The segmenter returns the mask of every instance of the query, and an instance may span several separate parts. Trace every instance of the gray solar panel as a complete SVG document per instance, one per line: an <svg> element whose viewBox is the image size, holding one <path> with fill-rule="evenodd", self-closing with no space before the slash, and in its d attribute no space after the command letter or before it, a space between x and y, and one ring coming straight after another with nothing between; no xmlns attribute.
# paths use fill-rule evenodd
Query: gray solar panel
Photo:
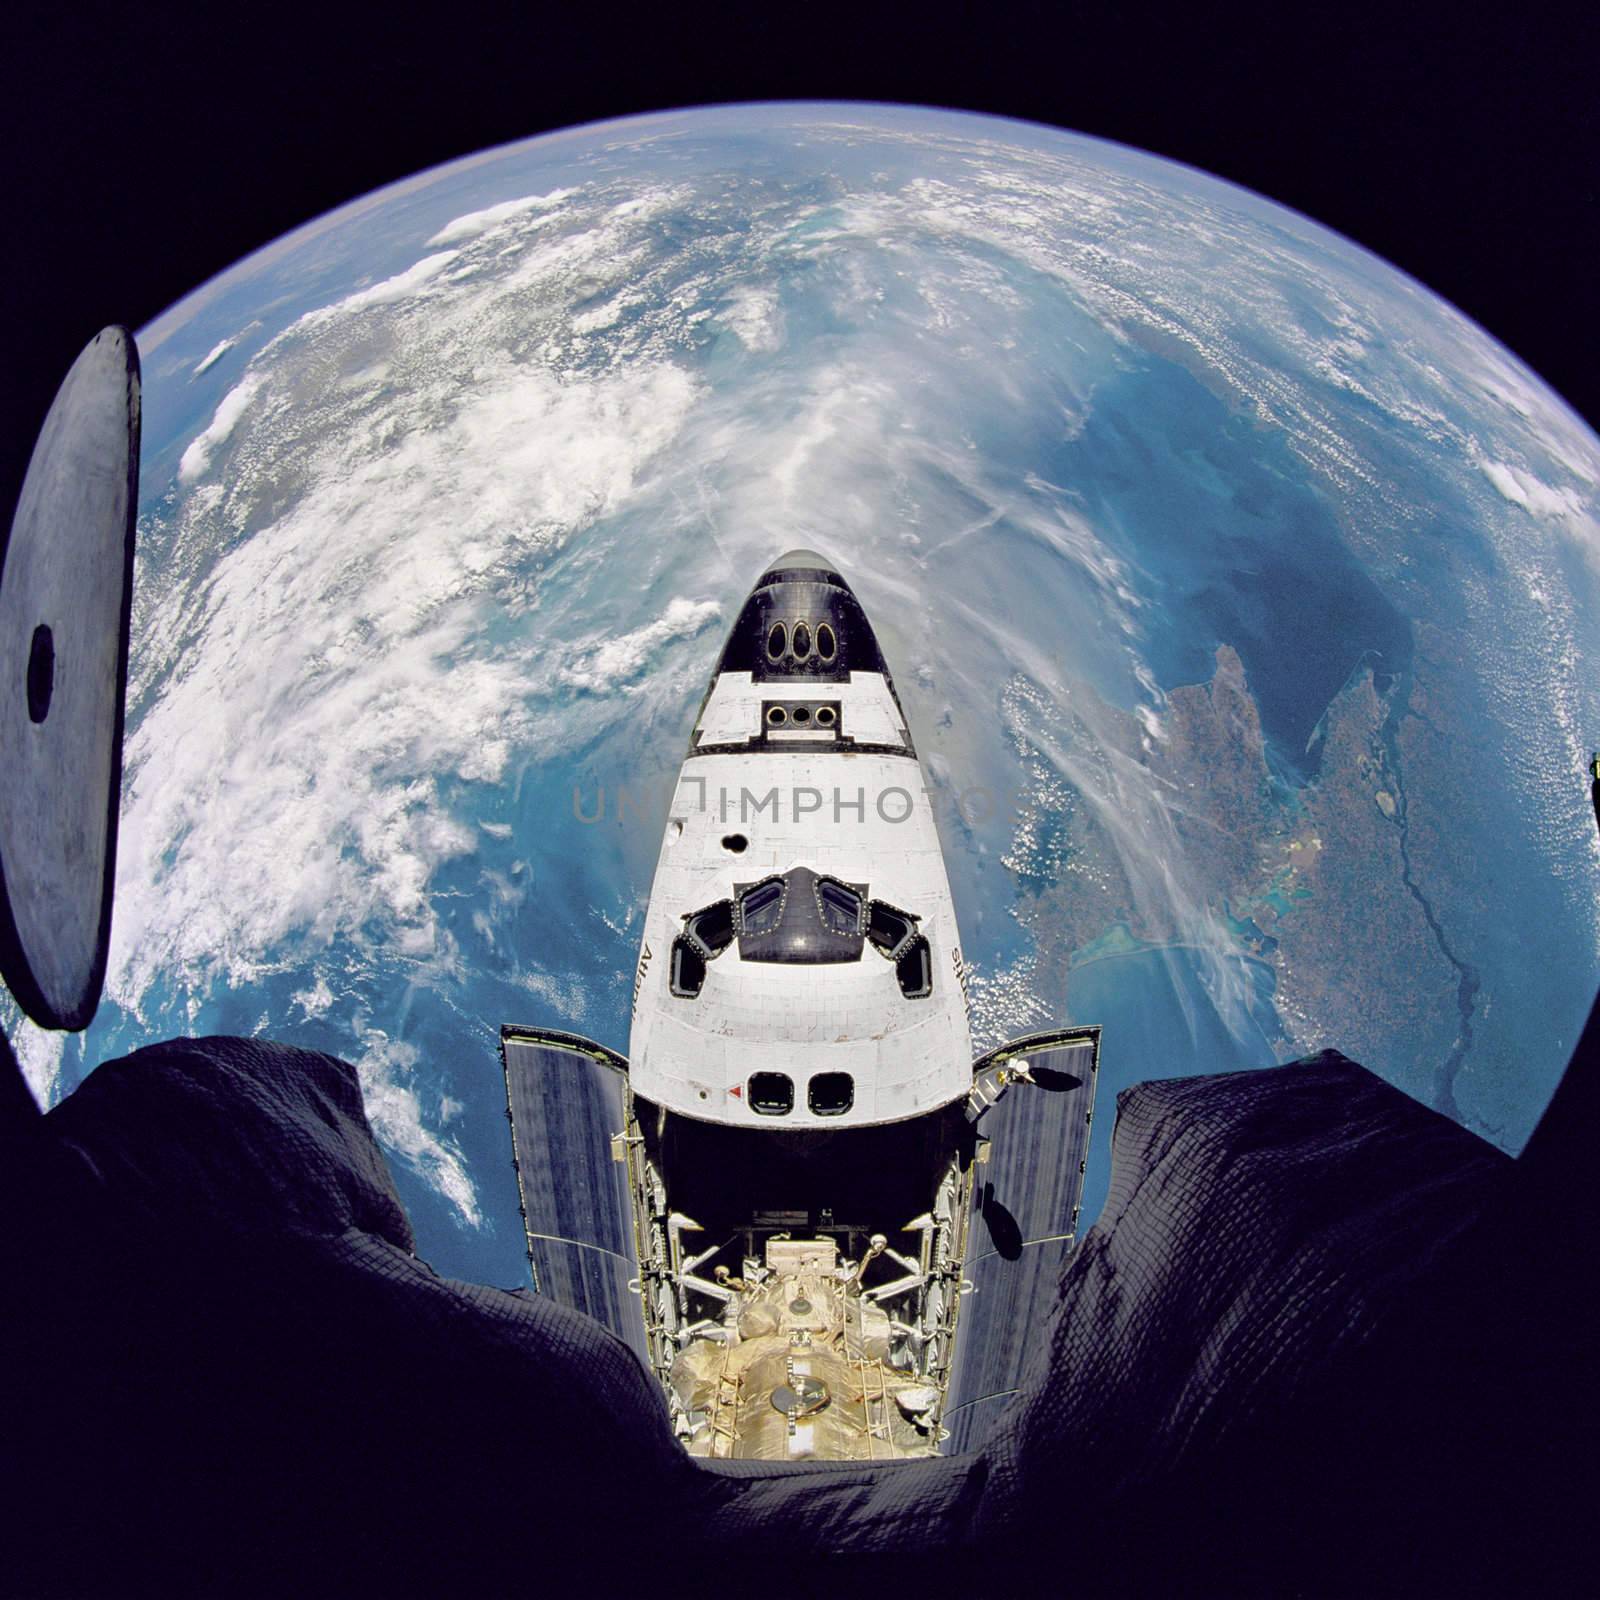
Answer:
<svg viewBox="0 0 1600 1600"><path fill-rule="evenodd" d="M580 1036L510 1025L501 1029L501 1049L529 1262L538 1291L597 1320L646 1358L640 1299L629 1283L639 1276L626 1164L612 1160L612 1140L624 1132L627 1087L626 1062L621 1056Z"/></svg>
<svg viewBox="0 0 1600 1600"><path fill-rule="evenodd" d="M1000 1065L1025 1063L1033 1081L1017 1081L983 1114L978 1131L987 1141L987 1161L975 1168L965 1277L973 1285L962 1304L943 1424L951 1431L943 1452L952 1455L979 1444L1016 1389L1027 1357L1053 1302L1061 1272L1075 1241L1098 1064L1098 1027L1077 1027L1031 1035L1001 1047L975 1063L975 1078Z"/></svg>

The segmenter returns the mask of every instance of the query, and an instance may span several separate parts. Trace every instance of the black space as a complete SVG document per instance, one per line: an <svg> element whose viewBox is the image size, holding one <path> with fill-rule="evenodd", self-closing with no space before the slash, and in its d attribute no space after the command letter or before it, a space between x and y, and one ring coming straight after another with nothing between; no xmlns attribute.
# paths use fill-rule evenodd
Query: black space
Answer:
<svg viewBox="0 0 1600 1600"><path fill-rule="evenodd" d="M1555 8L1244 4L1226 8L1082 2L899 6L666 5L641 13L610 5L455 4L422 16L402 6L368 14L325 4L119 6L12 0L0 25L0 173L4 173L5 381L0 387L0 505L11 506L38 421L76 350L106 321L136 326L240 256L322 211L431 164L562 125L684 104L779 98L854 98L950 105L1072 127L1187 161L1294 206L1379 252L1451 299L1517 352L1594 422L1600 420L1595 323L1589 300L1596 246L1596 24Z"/></svg>

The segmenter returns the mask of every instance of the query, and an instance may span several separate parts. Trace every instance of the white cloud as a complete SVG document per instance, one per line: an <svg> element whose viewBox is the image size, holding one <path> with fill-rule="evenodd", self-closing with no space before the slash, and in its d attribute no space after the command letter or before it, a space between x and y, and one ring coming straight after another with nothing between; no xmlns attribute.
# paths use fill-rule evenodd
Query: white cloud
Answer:
<svg viewBox="0 0 1600 1600"><path fill-rule="evenodd" d="M702 393L646 311L619 328L629 359L571 360L570 307L628 279L638 248L620 222L521 245L546 213L486 224L475 238L306 316L266 346L185 459L183 481L200 475L231 436L226 474L211 472L181 495L148 592L164 599L138 616L109 996L198 1015L217 988L247 989L268 974L292 972L292 1017L324 1024L357 995L366 1015L431 991L449 997L463 976L455 905L439 900L439 869L511 834L507 823L479 827L461 785L504 782L510 767L573 732L570 695L552 696L574 627L540 612L542 556L653 490L665 448L679 438ZM414 1059L385 1011L386 1035L360 1022L362 1080L374 1126L385 1145L475 1222L477 1199L445 1130L450 1068ZM504 876L484 871L486 938L532 879L520 861ZM645 641L595 641L590 651L623 675L640 670ZM652 624L658 643L717 611L684 601ZM581 983L531 979L576 1019L586 1003Z"/></svg>
<svg viewBox="0 0 1600 1600"><path fill-rule="evenodd" d="M615 325L622 313L623 307L621 300L614 298L573 318L571 325L574 332L580 334L590 334L600 332Z"/></svg>
<svg viewBox="0 0 1600 1600"><path fill-rule="evenodd" d="M721 607L716 601L692 601L680 596L672 600L658 619L623 636L579 649L580 661L561 670L561 681L575 687L599 693L621 689L640 672L656 649L667 641L692 635L720 615Z"/></svg>
<svg viewBox="0 0 1600 1600"><path fill-rule="evenodd" d="M737 289L731 293L721 316L723 322L750 351L767 353L777 350L782 343L781 322L776 291L769 288L750 286Z"/></svg>
<svg viewBox="0 0 1600 1600"><path fill-rule="evenodd" d="M214 450L229 438L264 382L259 376L248 376L230 391L220 403L209 426L187 447L180 461L179 470L180 481L189 482L201 475L206 469Z"/></svg>
<svg viewBox="0 0 1600 1600"><path fill-rule="evenodd" d="M660 366L566 384L537 369L478 370L472 389L420 421L412 393L391 395L393 429L345 430L320 440L315 406L299 412L293 439L258 428L252 444L276 460L295 456L308 485L285 516L233 546L178 607L166 641L147 640L141 670L164 689L128 738L110 991L133 1005L158 974L195 986L223 973L236 984L258 977L292 934L317 951L339 937L383 937L414 961L447 968L454 949L428 898L435 869L476 849L477 830L457 817L446 791L455 782L498 782L514 749L531 743L537 635L493 642L489 627L524 590L527 558L626 502L644 465L681 428L695 389L677 369ZM692 628L716 609L678 607L653 626L652 640ZM626 645L605 658L618 672L632 671Z"/></svg>
<svg viewBox="0 0 1600 1600"><path fill-rule="evenodd" d="M5 1018L8 1036L22 1073L40 1106L48 1110L60 1097L60 1084L63 1058L67 1035L61 1031L44 1029L34 1024L11 1006L10 999L0 991L5 1003L0 1012L9 1013Z"/></svg>
<svg viewBox="0 0 1600 1600"><path fill-rule="evenodd" d="M402 272L329 305L305 313L295 325L302 330L315 329L336 317L413 298L425 291L429 284L460 252L451 250L437 253L421 259Z"/></svg>
<svg viewBox="0 0 1600 1600"><path fill-rule="evenodd" d="M512 219L547 210L574 194L576 190L559 188L547 194L522 197L459 216L448 223L426 241L430 245L453 243L474 237ZM535 225L549 219L539 217Z"/></svg>
<svg viewBox="0 0 1600 1600"><path fill-rule="evenodd" d="M590 1008L592 979L565 978L538 970L522 972L517 979L517 984L563 1020L563 1026L579 1026ZM615 974L619 984L627 981L627 972Z"/></svg>
<svg viewBox="0 0 1600 1600"><path fill-rule="evenodd" d="M482 1226L482 1217L476 1191L459 1147L424 1126L419 1092L415 1082L420 1051L408 1042L392 1039L381 1029L369 1028L361 1035L364 1051L356 1064L367 1118L383 1144L441 1193L453 1205L463 1221L474 1227Z"/></svg>
<svg viewBox="0 0 1600 1600"><path fill-rule="evenodd" d="M202 375L218 362L237 342L236 338L230 336L219 342L193 369L192 375L197 377Z"/></svg>
<svg viewBox="0 0 1600 1600"><path fill-rule="evenodd" d="M291 996L291 1003L299 1006L308 1018L317 1018L326 1014L333 1004L334 996L325 975L319 972L310 987Z"/></svg>
<svg viewBox="0 0 1600 1600"><path fill-rule="evenodd" d="M1508 501L1535 515L1562 518L1584 514L1583 498L1570 489L1555 489L1541 481L1528 471L1515 468L1505 463L1485 459L1481 463L1484 474L1499 493Z"/></svg>

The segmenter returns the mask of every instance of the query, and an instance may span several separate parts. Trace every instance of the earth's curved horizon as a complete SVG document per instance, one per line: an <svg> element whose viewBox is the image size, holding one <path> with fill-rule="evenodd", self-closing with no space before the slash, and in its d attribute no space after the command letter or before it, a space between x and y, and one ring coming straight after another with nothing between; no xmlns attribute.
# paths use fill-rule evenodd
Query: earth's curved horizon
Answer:
<svg viewBox="0 0 1600 1600"><path fill-rule="evenodd" d="M565 1026L624 1050L629 980L669 785L721 635L766 558L814 545L842 564L879 630L933 788L973 985L975 1044L1056 1020L1103 1023L1104 1094L1143 1078L1269 1064L1332 1045L1507 1149L1519 1150L1548 1099L1589 1007L1600 948L1584 761L1600 727L1600 439L1486 332L1398 270L1303 216L1192 168L1076 134L975 114L868 104L696 108L561 131L432 169L312 221L206 283L143 330L145 431L118 895L106 1002L81 1042L6 1022L40 1097L59 1099L98 1061L176 1032L258 1032L354 1059L427 1258L454 1275L514 1283L524 1270L494 1040L503 1020ZM1086 1222L1106 1192L1104 1115L1086 1192Z"/></svg>

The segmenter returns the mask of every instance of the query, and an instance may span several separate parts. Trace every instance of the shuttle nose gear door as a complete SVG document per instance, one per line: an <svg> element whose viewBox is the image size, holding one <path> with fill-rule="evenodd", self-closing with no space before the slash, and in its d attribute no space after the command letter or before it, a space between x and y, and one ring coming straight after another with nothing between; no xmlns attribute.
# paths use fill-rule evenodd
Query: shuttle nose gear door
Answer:
<svg viewBox="0 0 1600 1600"><path fill-rule="evenodd" d="M638 1275L627 1162L612 1159L624 1150L627 1089L626 1059L577 1035L505 1025L501 1031L501 1048L529 1261L537 1290L598 1320L647 1360L640 1301L629 1285Z"/></svg>
<svg viewBox="0 0 1600 1600"><path fill-rule="evenodd" d="M966 1113L982 1137L974 1179L965 1276L973 1287L963 1307L943 1422L951 1434L943 1453L957 1453L977 1444L1015 1391L1032 1336L1040 1329L1076 1234L1098 1066L1099 1027L1076 1027L1031 1034L1000 1047L977 1060Z"/></svg>

